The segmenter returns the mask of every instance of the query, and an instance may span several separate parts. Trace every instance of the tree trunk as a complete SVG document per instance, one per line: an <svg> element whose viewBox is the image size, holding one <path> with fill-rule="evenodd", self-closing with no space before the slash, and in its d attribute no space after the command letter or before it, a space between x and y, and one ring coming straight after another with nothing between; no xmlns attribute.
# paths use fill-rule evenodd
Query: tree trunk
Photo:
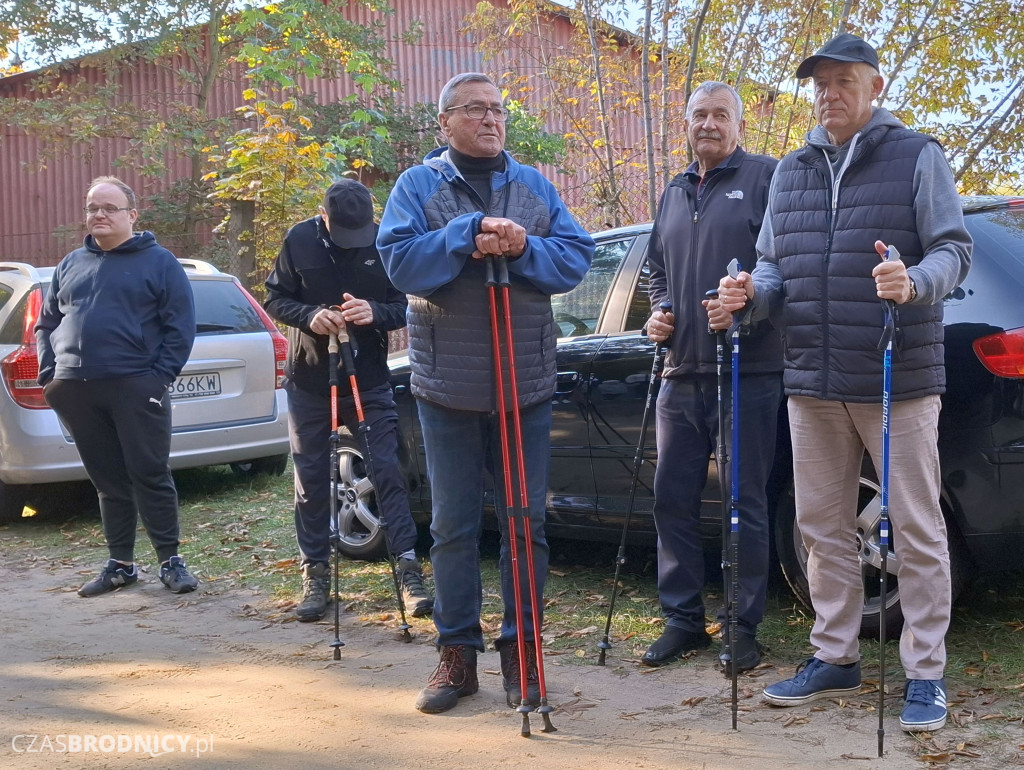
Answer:
<svg viewBox="0 0 1024 770"><path fill-rule="evenodd" d="M228 271L237 277L247 290L252 291L256 268L255 219L255 205L254 201L234 200L229 203L229 219L227 229L227 237L229 249L229 258Z"/></svg>

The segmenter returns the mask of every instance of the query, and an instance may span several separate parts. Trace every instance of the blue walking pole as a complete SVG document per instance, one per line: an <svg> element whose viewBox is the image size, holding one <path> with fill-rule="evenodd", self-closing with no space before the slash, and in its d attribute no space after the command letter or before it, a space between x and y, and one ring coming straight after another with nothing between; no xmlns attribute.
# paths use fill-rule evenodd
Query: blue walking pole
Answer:
<svg viewBox="0 0 1024 770"><path fill-rule="evenodd" d="M882 300L885 313L885 327L879 347L884 347L883 360L882 417L882 467L880 475L880 506L879 529L880 570L879 623L879 663L880 667L877 740L878 757L882 758L884 751L884 722L883 715L885 691L885 655L887 631L886 605L887 589L887 567L890 533L889 504L890 448L890 415L892 384L892 351L895 334L895 304L890 300ZM884 256L885 261L901 259L896 246L888 246Z"/></svg>
<svg viewBox="0 0 1024 770"><path fill-rule="evenodd" d="M731 675L731 703L732 729L737 730L738 694L738 667L735 652L738 635L739 553L739 515L738 502L740 494L740 454L739 450L740 436L740 403L739 399L740 383L740 343L739 324L734 322L731 335L732 349L732 447L729 548L730 552L729 569L730 584L728 602L728 618L730 634ZM733 259L728 267L728 273L733 278L737 277L741 269L738 260ZM720 423L719 432L723 429Z"/></svg>

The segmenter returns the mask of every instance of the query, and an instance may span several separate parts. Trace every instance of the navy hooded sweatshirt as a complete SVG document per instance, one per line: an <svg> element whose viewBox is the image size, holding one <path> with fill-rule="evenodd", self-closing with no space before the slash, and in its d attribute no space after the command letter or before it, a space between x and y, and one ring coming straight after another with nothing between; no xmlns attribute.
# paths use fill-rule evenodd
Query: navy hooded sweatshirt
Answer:
<svg viewBox="0 0 1024 770"><path fill-rule="evenodd" d="M151 231L140 232L111 251L101 249L90 234L82 247L66 255L53 274L50 290L35 326L39 363L39 383L43 385L53 379L82 380L132 377L152 374L167 386L173 381L189 358L196 330L193 294L185 271L172 253L159 245Z"/></svg>

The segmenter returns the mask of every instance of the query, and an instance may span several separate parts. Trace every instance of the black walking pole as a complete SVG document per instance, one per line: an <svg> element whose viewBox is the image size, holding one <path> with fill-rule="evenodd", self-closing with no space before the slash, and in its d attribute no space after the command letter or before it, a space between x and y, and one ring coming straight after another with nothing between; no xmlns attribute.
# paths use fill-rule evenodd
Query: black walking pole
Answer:
<svg viewBox="0 0 1024 770"><path fill-rule="evenodd" d="M367 475L377 496L379 526L384 535L396 597L401 619L400 631L404 642L411 642L412 638L409 631L411 627L407 622L405 606L399 582L396 559L392 552L387 538L388 524L381 502L380 489L377 485L369 437L369 427L366 423L363 411L349 335L346 328L342 328L337 337L340 347L342 361L348 378L357 420L357 432L361 437L364 450L364 464ZM347 491L354 499L356 495L354 490ZM339 312L341 308L335 307Z"/></svg>
<svg viewBox="0 0 1024 770"><path fill-rule="evenodd" d="M334 625L335 637L331 644L334 660L340 660L341 654L340 648L345 645L340 639L340 570L339 566L340 552L340 523L338 519L337 500L338 478L338 453L340 441L338 430L339 423L338 414L338 377L339 345L338 336L331 332L328 344L329 376L331 407L331 431L329 441L330 482L329 491L330 535L334 565Z"/></svg>
<svg viewBox="0 0 1024 770"><path fill-rule="evenodd" d="M722 513L721 518L721 561L726 611L723 638L723 650L720 658L724 663L726 675L735 679L734 651L736 642L735 630L732 626L733 611L732 600L732 573L734 569L733 555L731 551L731 493L727 483L727 471L730 463L725 439L726 412L724 391L725 377L724 363L725 359L726 329L712 330L709 325L709 333L714 333L716 338L717 411L718 427L715 453ZM717 299L719 295L717 289L706 291L706 298ZM733 709L733 729L736 729L736 709ZM736 704L736 688L732 692L732 703Z"/></svg>
<svg viewBox="0 0 1024 770"><path fill-rule="evenodd" d="M626 512L618 550L616 557L611 596L603 638L597 645L599 649L598 665L605 666L606 654L612 647L609 636L621 569L626 563L625 555L628 532L633 511L639 473L642 467L649 417L653 403L655 385L662 367L665 342L658 342L655 346L652 366L641 424L639 438L635 456ZM659 308L663 313L671 312L672 306L670 301L661 302Z"/></svg>
<svg viewBox="0 0 1024 770"><path fill-rule="evenodd" d="M542 715L544 725L542 732L556 732L550 718L553 708L547 703L546 684L543 663L541 623L539 617L542 607L538 607L529 505L518 394L518 383L516 374L507 262L504 257L486 257L486 282L489 297L492 335L492 344L495 366L499 429L501 441L506 507L508 519L511 567L514 587L520 673L521 703L517 710L522 715L521 736L530 737L529 713L535 709L529 704L527 659L524 623L524 592L520 575L516 519L522 518L535 653L540 700L536 711ZM501 288L504 314L506 351L509 373L509 399L514 425L519 483L519 502L517 507L512 485L509 437L501 359L501 345L499 336L496 286ZM495 278L495 261L498 273Z"/></svg>
<svg viewBox="0 0 1024 770"><path fill-rule="evenodd" d="M887 631L887 568L890 528L889 509L890 440L890 415L892 380L892 350L895 333L895 304L890 300L882 300L885 313L885 328L878 347L884 348L883 361L882 421L882 467L880 477L880 507L879 530L880 568L879 622L879 662L880 666L877 741L878 758L884 757L884 720L883 716L885 689L885 655ZM889 246L884 256L885 260L899 260L900 255L895 246Z"/></svg>

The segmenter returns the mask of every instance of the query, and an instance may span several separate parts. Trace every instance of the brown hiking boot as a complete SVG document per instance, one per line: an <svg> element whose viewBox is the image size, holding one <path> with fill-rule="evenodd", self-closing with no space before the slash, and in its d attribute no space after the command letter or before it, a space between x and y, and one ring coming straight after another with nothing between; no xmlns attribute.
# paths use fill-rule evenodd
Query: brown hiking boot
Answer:
<svg viewBox="0 0 1024 770"><path fill-rule="evenodd" d="M477 676L477 650L469 645L441 646L439 663L428 680L427 687L420 692L415 705L416 709L422 712L432 714L444 712L456 706L459 698L476 693L479 688Z"/></svg>
<svg viewBox="0 0 1024 770"><path fill-rule="evenodd" d="M423 617L432 613L434 600L427 592L424 583L421 564L416 560L400 558L397 561L398 576L404 605L412 617Z"/></svg>
<svg viewBox="0 0 1024 770"><path fill-rule="evenodd" d="M506 700L509 708L517 708L522 704L521 683L521 673L519 655L519 640L511 640L500 645L498 649L502 676L502 683L506 693ZM540 702L540 694L536 654L536 645L532 642L528 642L525 647L527 671L527 703L532 706L538 706Z"/></svg>
<svg viewBox="0 0 1024 770"><path fill-rule="evenodd" d="M302 566L303 584L303 594L302 599L296 610L297 619L302 622L311 622L320 620L326 613L330 595L330 572L329 565L325 563L307 563Z"/></svg>

